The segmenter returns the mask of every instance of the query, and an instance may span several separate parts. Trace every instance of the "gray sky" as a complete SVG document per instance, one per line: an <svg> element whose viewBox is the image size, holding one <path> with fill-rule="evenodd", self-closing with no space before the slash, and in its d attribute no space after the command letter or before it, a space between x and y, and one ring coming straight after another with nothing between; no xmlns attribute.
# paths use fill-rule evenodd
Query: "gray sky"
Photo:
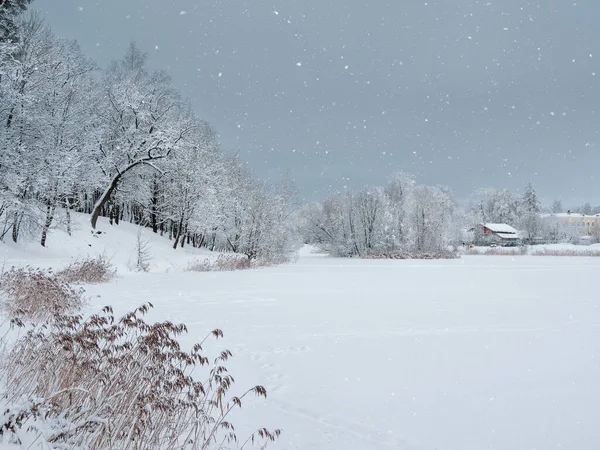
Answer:
<svg viewBox="0 0 600 450"><path fill-rule="evenodd" d="M448 185L460 199L476 188L494 186L518 190L531 179L545 200L561 197L567 202L600 204L600 148L599 136L600 64L600 0L408 0L404 1L344 0L215 0L208 2L193 0L35 0L34 7L43 12L59 36L78 39L84 50L102 66L121 55L132 39L149 53L151 66L167 69L184 95L190 98L200 116L215 126L226 149L239 153L259 177L278 179L288 169L306 198L314 199L350 186L385 183L390 174L398 170L415 173L423 183Z"/></svg>

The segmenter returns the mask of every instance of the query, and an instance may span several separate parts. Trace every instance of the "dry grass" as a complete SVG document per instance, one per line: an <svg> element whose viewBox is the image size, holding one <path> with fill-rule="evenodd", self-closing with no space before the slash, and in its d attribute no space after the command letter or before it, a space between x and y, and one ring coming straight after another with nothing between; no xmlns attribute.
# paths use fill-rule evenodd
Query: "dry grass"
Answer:
<svg viewBox="0 0 600 450"><path fill-rule="evenodd" d="M475 255L498 256L519 256L526 255L528 251L528 247L522 246L524 247L500 247L478 248L469 248L464 250L463 254L468 255Z"/></svg>
<svg viewBox="0 0 600 450"><path fill-rule="evenodd" d="M455 259L459 258L458 253L447 250L440 250L428 252L420 251L407 251L397 250L399 251L387 252L382 252L363 256L363 259L386 259L409 260L424 260L447 259Z"/></svg>
<svg viewBox="0 0 600 450"><path fill-rule="evenodd" d="M240 407L247 396L267 397L266 389L259 385L238 396L230 394L235 382L224 365L233 354L225 349L213 361L204 355L203 342L196 344L189 353L181 349L176 337L187 331L185 326L166 322L148 324L142 318L153 305L149 303L116 320L111 308L106 306L102 312L85 319L78 315L57 315L51 325L30 330L16 344L8 356L5 375L7 384L8 404L21 406L7 408L0 422L0 435L7 435L14 441L19 441L20 432L35 433L36 439L51 448L195 449L200 450L231 448L238 441L233 425L228 421L231 412ZM280 430L271 431L261 428L239 448L254 446L262 448L280 436ZM207 337L222 338L223 332L215 329Z"/></svg>
<svg viewBox="0 0 600 450"><path fill-rule="evenodd" d="M466 249L462 254L469 255L502 256L524 256L528 255L535 256L575 257L600 257L600 250L588 249L565 249L533 248L524 246L522 247L515 247L505 248L501 247L491 248L474 248Z"/></svg>
<svg viewBox="0 0 600 450"><path fill-rule="evenodd" d="M84 304L83 291L74 289L61 277L49 271L47 272L29 267L23 268L12 268L0 276L0 292L2 296L2 308L9 318L18 317L29 321L38 322L47 320L57 314L68 314L79 310Z"/></svg>
<svg viewBox="0 0 600 450"><path fill-rule="evenodd" d="M253 266L252 260L246 257L242 257L234 255L220 255L213 263L213 270L220 271L226 271L247 270L252 268Z"/></svg>
<svg viewBox="0 0 600 450"><path fill-rule="evenodd" d="M213 270L211 260L207 258L203 260L196 258L189 262L187 266L186 271L201 272L209 272Z"/></svg>
<svg viewBox="0 0 600 450"><path fill-rule="evenodd" d="M76 284L96 284L108 282L115 277L116 272L109 259L103 254L95 257L91 257L77 260L56 274L69 283Z"/></svg>
<svg viewBox="0 0 600 450"><path fill-rule="evenodd" d="M536 256L547 256L570 257L600 257L600 250L586 249L577 250L573 249L539 249L531 252L531 255Z"/></svg>
<svg viewBox="0 0 600 450"><path fill-rule="evenodd" d="M246 270L263 267L268 267L288 262L288 260L284 258L279 259L275 258L266 259L264 258L252 260L244 256L233 254L222 254L215 260L211 260L207 258L203 260L195 259L190 262L187 267L187 271L201 272L222 271L231 271Z"/></svg>

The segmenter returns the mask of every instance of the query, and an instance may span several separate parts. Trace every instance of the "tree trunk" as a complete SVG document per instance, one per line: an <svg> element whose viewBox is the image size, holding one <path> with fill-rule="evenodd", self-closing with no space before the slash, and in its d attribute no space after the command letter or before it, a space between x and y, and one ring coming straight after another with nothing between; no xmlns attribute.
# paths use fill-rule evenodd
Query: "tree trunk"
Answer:
<svg viewBox="0 0 600 450"><path fill-rule="evenodd" d="M15 212L14 215L14 220L12 230L12 238L13 242L17 243L18 241L19 234L20 230L20 226L22 218L22 214Z"/></svg>
<svg viewBox="0 0 600 450"><path fill-rule="evenodd" d="M99 217L102 210L106 204L109 200L112 194L115 190L120 180L122 175L120 174L115 176L105 191L101 194L96 203L94 207L92 212L91 223L92 228L95 229L97 224L98 217Z"/></svg>
<svg viewBox="0 0 600 450"><path fill-rule="evenodd" d="M66 230L69 236L72 236L71 213L70 215L70 203L68 197L65 201L65 205L66 223Z"/></svg>
<svg viewBox="0 0 600 450"><path fill-rule="evenodd" d="M183 217L182 217L179 222L177 228L176 233L175 243L174 241L173 249L177 249L177 247L179 243L180 238L182 237L183 225L183 221L184 221Z"/></svg>
<svg viewBox="0 0 600 450"><path fill-rule="evenodd" d="M158 188L158 184L154 179L153 184L150 212L150 219L153 232L157 234L158 228L157 224L158 202L158 194L159 196ZM162 227L161 230L162 233Z"/></svg>
<svg viewBox="0 0 600 450"><path fill-rule="evenodd" d="M114 206L111 204L110 204L106 207L108 207L109 223L112 227L114 220Z"/></svg>
<svg viewBox="0 0 600 450"><path fill-rule="evenodd" d="M42 229L41 246L46 247L47 234L51 225L53 221L55 209L55 205L54 205L49 201L47 204L46 219Z"/></svg>
<svg viewBox="0 0 600 450"><path fill-rule="evenodd" d="M156 233L158 232L157 220L156 215L154 209L152 209L151 211L150 217L151 227L153 232Z"/></svg>
<svg viewBox="0 0 600 450"><path fill-rule="evenodd" d="M99 197L94 206L91 219L91 225L94 230L96 227L97 221L103 208L110 199L112 194L115 190L124 174L133 169L139 165L150 164L151 161L163 158L161 157L152 157L148 157L143 159L135 160L123 168L121 168L111 181L109 185L103 193Z"/></svg>

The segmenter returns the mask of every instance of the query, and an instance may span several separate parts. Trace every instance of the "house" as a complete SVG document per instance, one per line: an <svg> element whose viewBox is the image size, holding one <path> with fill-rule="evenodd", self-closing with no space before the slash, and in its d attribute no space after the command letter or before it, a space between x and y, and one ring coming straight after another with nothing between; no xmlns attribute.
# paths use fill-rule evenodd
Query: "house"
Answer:
<svg viewBox="0 0 600 450"><path fill-rule="evenodd" d="M581 237L590 236L596 236L600 235L600 214L591 215L587 215L579 213L573 213L569 211L566 213L561 213L543 214L541 217L547 222L566 228L573 234Z"/></svg>
<svg viewBox="0 0 600 450"><path fill-rule="evenodd" d="M516 229L509 225L505 224L484 223L479 225L480 230L486 238L490 238L492 240L498 240L502 243L515 243L519 241L520 237L519 233Z"/></svg>

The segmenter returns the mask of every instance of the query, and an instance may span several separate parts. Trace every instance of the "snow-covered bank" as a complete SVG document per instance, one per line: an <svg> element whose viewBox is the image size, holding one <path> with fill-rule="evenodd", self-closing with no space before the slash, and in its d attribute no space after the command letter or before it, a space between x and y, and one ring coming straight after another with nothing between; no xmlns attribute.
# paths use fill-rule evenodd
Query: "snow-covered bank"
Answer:
<svg viewBox="0 0 600 450"><path fill-rule="evenodd" d="M461 248L459 253L465 255L487 255L496 256L500 255L511 256L579 256L583 257L590 256L600 256L600 244L581 245L567 244L550 244L530 246L506 247L477 246L466 248Z"/></svg>
<svg viewBox="0 0 600 450"><path fill-rule="evenodd" d="M89 221L91 216L84 214L73 214L74 226L72 236L61 230L56 230L50 233L46 247L41 247L38 241L15 244L8 240L0 243L0 263L7 267L33 264L37 267L59 269L78 258L93 257L104 253L122 275L130 272L131 263L135 261L136 242L138 233L141 229L141 238L149 243L149 253L151 258L149 262L149 272L184 271L189 262L195 259L215 259L219 254L202 249L196 249L189 245L173 250L173 241L154 233L148 228L141 228L126 222L111 226L106 218L99 218L96 230L92 230Z"/></svg>

